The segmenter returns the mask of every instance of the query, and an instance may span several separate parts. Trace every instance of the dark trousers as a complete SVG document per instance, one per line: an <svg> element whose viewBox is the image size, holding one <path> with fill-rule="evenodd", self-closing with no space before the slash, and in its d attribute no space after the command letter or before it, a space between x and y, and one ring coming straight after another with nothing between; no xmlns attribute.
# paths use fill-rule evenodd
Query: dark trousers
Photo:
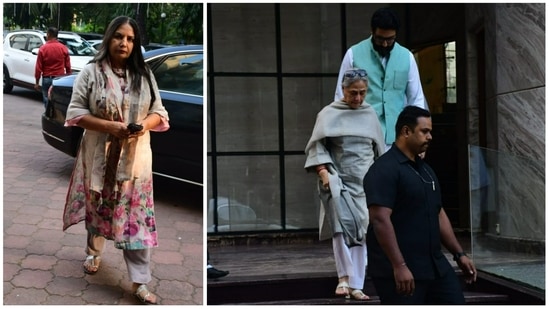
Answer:
<svg viewBox="0 0 549 309"><path fill-rule="evenodd" d="M450 271L442 277L432 280L415 280L415 290L412 296L406 296L396 293L396 286L394 278L372 278L373 282L382 305L411 305L426 304L430 305L441 304L465 304L465 300L460 282L454 271Z"/></svg>
<svg viewBox="0 0 549 309"><path fill-rule="evenodd" d="M42 80L42 91L43 101L44 107L46 107L48 100L48 91L53 82L53 78L49 77L43 77Z"/></svg>

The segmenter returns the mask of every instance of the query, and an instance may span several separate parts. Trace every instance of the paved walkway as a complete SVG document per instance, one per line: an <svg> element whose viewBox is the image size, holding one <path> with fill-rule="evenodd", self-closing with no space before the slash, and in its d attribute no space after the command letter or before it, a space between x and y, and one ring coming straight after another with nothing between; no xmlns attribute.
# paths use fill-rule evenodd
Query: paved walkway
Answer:
<svg viewBox="0 0 549 309"><path fill-rule="evenodd" d="M84 247L86 235L83 222L70 228L66 232L62 231L62 215L65 196L74 159L49 146L43 139L41 133L40 117L43 110L40 97L16 87L13 93L3 95L3 249L4 305L131 305L139 303L131 293L131 286L121 251L115 248L112 241L108 242L99 272L93 276L83 274L82 263L85 257ZM152 281L149 286L158 296L162 305L200 305L204 304L202 190L180 186L176 188L155 180L155 198L159 236L159 247L152 250Z"/></svg>

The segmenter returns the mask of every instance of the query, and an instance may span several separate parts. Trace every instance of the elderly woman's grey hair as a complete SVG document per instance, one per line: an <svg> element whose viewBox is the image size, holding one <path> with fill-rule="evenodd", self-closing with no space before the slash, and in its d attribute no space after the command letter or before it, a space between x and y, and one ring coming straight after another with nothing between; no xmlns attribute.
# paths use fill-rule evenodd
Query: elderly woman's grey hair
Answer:
<svg viewBox="0 0 549 309"><path fill-rule="evenodd" d="M344 72L343 77L342 83L342 87L347 87L356 82L360 80L364 81L367 86L368 84L367 72L363 69L359 69L355 68L356 69L351 69Z"/></svg>

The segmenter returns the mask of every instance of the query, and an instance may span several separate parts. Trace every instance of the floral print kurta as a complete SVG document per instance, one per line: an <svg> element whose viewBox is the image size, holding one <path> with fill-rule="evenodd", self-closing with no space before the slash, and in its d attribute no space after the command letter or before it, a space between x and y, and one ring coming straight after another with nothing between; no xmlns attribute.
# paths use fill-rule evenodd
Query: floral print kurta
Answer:
<svg viewBox="0 0 549 309"><path fill-rule="evenodd" d="M137 138L119 139L109 134L91 130L85 130L70 181L63 218L63 230L81 221L85 220L87 230L91 233L103 236L114 241L116 247L120 249L134 250L154 247L158 246L153 197L152 170L152 152L150 146L150 134L147 130L144 135ZM143 78L140 93L128 91L132 76L120 77L113 73L107 62L88 64L75 80L71 102L67 111L67 126L76 125L82 116L89 114L108 120L119 121L126 123L139 122L151 113L158 113L162 118L162 122L154 131L164 131L169 128L167 112L162 104L154 77L151 72L152 84L150 88L147 80ZM156 101L151 102L151 90L155 92Z"/></svg>

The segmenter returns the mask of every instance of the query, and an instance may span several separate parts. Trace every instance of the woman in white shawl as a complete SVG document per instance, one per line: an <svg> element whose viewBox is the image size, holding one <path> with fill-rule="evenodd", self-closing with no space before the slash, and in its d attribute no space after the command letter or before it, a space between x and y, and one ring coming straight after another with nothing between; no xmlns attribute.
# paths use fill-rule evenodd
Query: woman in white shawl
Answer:
<svg viewBox="0 0 549 309"><path fill-rule="evenodd" d="M339 280L335 293L339 296L352 297L358 300L366 300L370 298L362 292L366 275L367 257L365 238L369 218L363 184L363 179L368 169L376 158L383 154L385 145L381 128L375 110L364 100L368 84L366 71L359 69L345 71L342 83L344 96L342 100L334 102L323 108L318 114L312 135L305 149L306 157L305 169L310 172L316 171L319 178L319 191L321 202L321 207L319 224L321 240L332 238L335 262Z"/></svg>
<svg viewBox="0 0 549 309"><path fill-rule="evenodd" d="M98 271L106 239L114 240L115 248L122 249L135 296L144 303L157 304L157 296L150 292L146 284L151 281L150 262L151 248L158 246L153 197L152 176L152 153L150 145L150 131L166 131L169 127L167 111L162 104L154 76L145 63L141 50L141 40L137 23L129 17L122 16L114 19L107 28L100 51L76 78L66 117L66 126L77 125L85 129L70 181L63 218L65 230L72 225L84 220L88 232L84 273L94 274ZM138 125L136 130L131 129L131 123Z"/></svg>

